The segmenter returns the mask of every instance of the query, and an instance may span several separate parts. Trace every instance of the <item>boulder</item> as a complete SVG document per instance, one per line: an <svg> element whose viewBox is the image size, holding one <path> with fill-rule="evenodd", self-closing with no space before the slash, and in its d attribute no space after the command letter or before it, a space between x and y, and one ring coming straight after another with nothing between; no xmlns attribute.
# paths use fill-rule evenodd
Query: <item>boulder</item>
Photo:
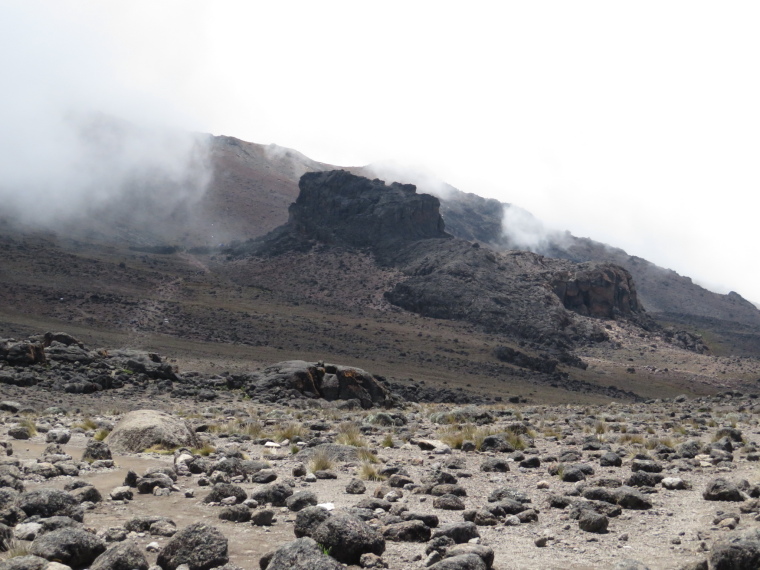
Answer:
<svg viewBox="0 0 760 570"><path fill-rule="evenodd" d="M478 538L480 536L476 525L472 522L463 522L459 523L450 523L439 528L433 533L432 538L447 537L451 539L457 544L465 543L474 538Z"/></svg>
<svg viewBox="0 0 760 570"><path fill-rule="evenodd" d="M159 553L156 563L164 570L175 570L181 565L186 564L190 570L208 570L225 564L229 561L228 550L228 541L220 531L214 527L203 523L195 523L183 529L174 535Z"/></svg>
<svg viewBox="0 0 760 570"><path fill-rule="evenodd" d="M316 493L306 490L304 491L300 491L292 495L286 499L286 505L289 510L296 512L300 511L309 506L316 506L319 502Z"/></svg>
<svg viewBox="0 0 760 570"><path fill-rule="evenodd" d="M37 516L42 518L46 518L60 515L69 517L80 522L83 520L83 511L76 498L71 494L67 492L55 489L42 488L24 493L19 498L18 505L28 517Z"/></svg>
<svg viewBox="0 0 760 570"><path fill-rule="evenodd" d="M224 499L231 497L235 498L236 503L241 503L247 499L247 493L240 486L228 483L216 483L204 500L205 503L220 502Z"/></svg>
<svg viewBox="0 0 760 570"><path fill-rule="evenodd" d="M723 478L716 478L709 482L703 493L703 499L710 501L722 501L739 502L744 501L746 497L741 492L737 485Z"/></svg>
<svg viewBox="0 0 760 570"><path fill-rule="evenodd" d="M384 539L396 542L425 542L429 540L431 535L431 529L420 520L413 519L407 521L390 524L381 528Z"/></svg>
<svg viewBox="0 0 760 570"><path fill-rule="evenodd" d="M110 433L105 440L113 450L123 452L140 452L155 446L161 446L166 448L189 447L200 447L201 442L196 434L185 421L165 412L154 410L136 410L126 414Z"/></svg>
<svg viewBox="0 0 760 570"><path fill-rule="evenodd" d="M357 564L362 554L369 553L380 555L385 551L385 540L380 533L357 517L346 513L336 513L329 517L317 527L312 536L317 542L330 550L331 555L341 562L349 564Z"/></svg>
<svg viewBox="0 0 760 570"><path fill-rule="evenodd" d="M429 567L432 570L487 570L488 567L482 558L476 554L472 553L467 553L454 556L449 558L445 558Z"/></svg>
<svg viewBox="0 0 760 570"><path fill-rule="evenodd" d="M99 441L92 439L87 442L86 448L83 453L82 460L90 462L102 460L112 460L112 454L108 444L103 441Z"/></svg>
<svg viewBox="0 0 760 570"><path fill-rule="evenodd" d="M294 494L290 486L280 483L274 483L265 485L253 490L249 496L260 504L270 503L274 506L280 507L285 506L287 498Z"/></svg>
<svg viewBox="0 0 760 570"><path fill-rule="evenodd" d="M709 568L712 570L748 570L760 568L760 535L757 530L753 530L732 538L725 539L715 544L710 552L709 561Z"/></svg>
<svg viewBox="0 0 760 570"><path fill-rule="evenodd" d="M95 535L80 528L66 527L43 534L35 539L30 546L31 553L50 561L57 561L75 568L87 566L93 562L98 556L106 550L105 542Z"/></svg>
<svg viewBox="0 0 760 570"><path fill-rule="evenodd" d="M294 529L294 533L296 537L311 537L319 525L331 516L330 511L318 506L307 507L299 511L296 517Z"/></svg>

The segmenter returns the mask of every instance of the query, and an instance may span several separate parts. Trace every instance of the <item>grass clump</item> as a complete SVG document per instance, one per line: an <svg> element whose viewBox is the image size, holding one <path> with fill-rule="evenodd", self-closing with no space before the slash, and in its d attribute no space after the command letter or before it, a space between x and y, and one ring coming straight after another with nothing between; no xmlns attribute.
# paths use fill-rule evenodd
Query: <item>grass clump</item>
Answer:
<svg viewBox="0 0 760 570"><path fill-rule="evenodd" d="M290 422L282 426L278 427L274 434L274 438L278 443L286 440L294 441L303 438L306 434L306 430L302 424L298 422Z"/></svg>
<svg viewBox="0 0 760 570"><path fill-rule="evenodd" d="M380 463L380 460L374 452L366 448L360 448L358 452L359 459L363 462L367 463L376 464Z"/></svg>
<svg viewBox="0 0 760 570"><path fill-rule="evenodd" d="M309 468L311 472L331 470L335 468L335 461L331 454L323 450L319 450L312 456L309 464Z"/></svg>
<svg viewBox="0 0 760 570"><path fill-rule="evenodd" d="M204 442L200 448L195 448L190 451L195 455L208 456L217 451L209 442Z"/></svg>
<svg viewBox="0 0 760 570"><path fill-rule="evenodd" d="M639 434L633 434L625 433L617 439L619 444L624 444L628 443L633 444L644 445L645 441L643 436Z"/></svg>
<svg viewBox="0 0 760 570"><path fill-rule="evenodd" d="M29 433L32 437L38 434L36 424L34 420L30 418L24 418L19 422L19 426L26 428Z"/></svg>
<svg viewBox="0 0 760 570"><path fill-rule="evenodd" d="M358 476L360 479L372 481L383 481L387 478L385 476L379 473L376 466L370 463L365 463L361 464L358 470Z"/></svg>
<svg viewBox="0 0 760 570"><path fill-rule="evenodd" d="M340 444L356 447L366 447L366 443L357 424L353 422L343 422L338 428L338 435L335 441Z"/></svg>
<svg viewBox="0 0 760 570"><path fill-rule="evenodd" d="M391 448L395 447L395 444L392 436L389 432L389 434L386 434L381 443L382 447L387 448Z"/></svg>
<svg viewBox="0 0 760 570"><path fill-rule="evenodd" d="M103 428L97 430L92 438L96 441L103 441L109 434L111 430Z"/></svg>
<svg viewBox="0 0 760 570"><path fill-rule="evenodd" d="M526 442L523 440L522 436L518 434L511 431L505 433L507 442L516 450L519 451L526 450L527 446Z"/></svg>
<svg viewBox="0 0 760 570"><path fill-rule="evenodd" d="M73 429L79 428L83 429L87 431L96 430L99 425L90 418L84 418L82 421L74 423L72 426Z"/></svg>

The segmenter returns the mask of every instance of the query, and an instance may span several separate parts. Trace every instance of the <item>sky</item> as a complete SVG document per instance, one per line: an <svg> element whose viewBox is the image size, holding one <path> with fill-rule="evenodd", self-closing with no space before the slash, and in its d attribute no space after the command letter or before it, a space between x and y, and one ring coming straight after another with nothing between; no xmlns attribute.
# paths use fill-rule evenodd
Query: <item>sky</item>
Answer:
<svg viewBox="0 0 760 570"><path fill-rule="evenodd" d="M75 185L50 182L75 179L79 172L64 149L72 146L65 123L88 111L119 117L148 129L164 127L228 135L253 142L291 147L318 161L347 166L389 161L431 173L460 189L515 204L533 213L549 227L607 243L684 275L717 292L735 291L754 302L760 301L760 275L753 258L760 198L760 6L757 2L649 1L629 2L591 1L417 2L170 0L1 0L0 5L0 67L4 74L0 96L0 197L9 199L10 181L36 199L35 189L55 187L62 208ZM168 159L180 165L189 151L185 148Z"/></svg>

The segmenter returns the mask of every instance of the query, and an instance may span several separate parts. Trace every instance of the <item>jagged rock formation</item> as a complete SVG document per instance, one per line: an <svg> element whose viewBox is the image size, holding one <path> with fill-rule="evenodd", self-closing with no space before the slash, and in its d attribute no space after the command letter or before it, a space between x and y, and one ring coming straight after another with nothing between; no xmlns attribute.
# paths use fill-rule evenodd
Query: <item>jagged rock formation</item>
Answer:
<svg viewBox="0 0 760 570"><path fill-rule="evenodd" d="M291 207L289 222L259 241L236 250L237 256L249 253L277 255L293 249L303 251L318 243L370 250L381 264L399 269L406 277L384 294L392 304L429 317L469 321L491 331L505 333L559 348L567 348L578 342L603 340L607 337L597 322L581 319L573 314L605 318L630 317L645 319L630 276L624 269L610 264L586 264L581 266L527 252L498 253L463 240L453 238L445 232L437 197L417 194L414 185L386 184L340 171L305 174L300 181L301 195Z"/></svg>
<svg viewBox="0 0 760 570"><path fill-rule="evenodd" d="M433 238L451 238L444 230L444 224L439 212L439 201L432 196L417 194L414 186L395 183L388 186L382 181L355 176L343 170L325 172L312 172L304 174L299 181L300 195L290 207L288 223L270 234L264 249L269 253L280 253L293 249L302 250L318 242L326 244L378 250L386 250L409 241Z"/></svg>

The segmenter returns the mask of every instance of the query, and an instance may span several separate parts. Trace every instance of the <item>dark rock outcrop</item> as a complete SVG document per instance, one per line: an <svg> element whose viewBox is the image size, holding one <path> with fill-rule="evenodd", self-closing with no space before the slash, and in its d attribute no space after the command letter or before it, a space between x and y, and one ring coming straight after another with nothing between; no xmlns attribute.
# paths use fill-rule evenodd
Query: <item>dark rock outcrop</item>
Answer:
<svg viewBox="0 0 760 570"><path fill-rule="evenodd" d="M266 253L278 253L292 249L302 249L315 240L327 244L362 248L366 247L387 249L407 241L429 238L451 238L444 230L444 223L439 212L440 203L438 199L426 194L417 194L415 185L394 183L388 186L381 180L372 180L354 175L344 170L304 173L299 182L300 193L297 199L289 208L289 223L273 232L265 247Z"/></svg>
<svg viewBox="0 0 760 570"><path fill-rule="evenodd" d="M629 272L622 267L611 264L598 264L584 263L574 272L558 272L552 282L552 289L566 308L583 315L602 318L613 318L619 315L629 316L641 312L633 280Z"/></svg>
<svg viewBox="0 0 760 570"><path fill-rule="evenodd" d="M322 398L329 401L344 400L358 400L364 409L376 406L391 406L397 404L398 400L384 384L371 374L357 368L320 363L311 363L296 360L277 363L267 367L260 373L253 374L247 379L249 395L258 399L265 397L272 397L277 400L284 398L289 399L294 396L301 397Z"/></svg>

